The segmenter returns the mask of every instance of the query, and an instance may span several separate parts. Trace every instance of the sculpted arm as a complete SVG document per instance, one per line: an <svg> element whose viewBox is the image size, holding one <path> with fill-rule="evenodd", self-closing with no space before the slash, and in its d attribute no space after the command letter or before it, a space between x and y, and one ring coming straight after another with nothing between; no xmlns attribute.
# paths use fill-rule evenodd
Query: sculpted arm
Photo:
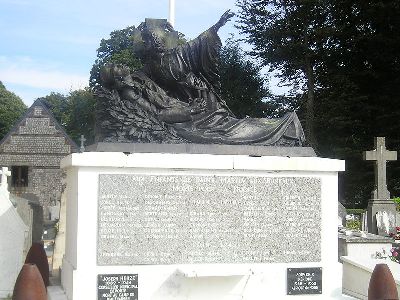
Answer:
<svg viewBox="0 0 400 300"><path fill-rule="evenodd" d="M217 31L229 21L235 14L229 10L227 10L220 18L218 22L211 27L216 31Z"/></svg>

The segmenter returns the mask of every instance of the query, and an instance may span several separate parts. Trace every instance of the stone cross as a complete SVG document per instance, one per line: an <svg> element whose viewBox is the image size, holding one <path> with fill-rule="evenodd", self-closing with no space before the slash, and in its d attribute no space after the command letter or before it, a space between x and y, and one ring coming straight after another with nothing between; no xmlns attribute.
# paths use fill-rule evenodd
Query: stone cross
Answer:
<svg viewBox="0 0 400 300"><path fill-rule="evenodd" d="M375 150L369 151L364 151L364 160L375 161L375 188L373 192L373 199L379 199L381 200L390 199L390 194L387 188L386 177L386 161L397 161L397 151L387 151L385 144L385 137L375 137Z"/></svg>
<svg viewBox="0 0 400 300"><path fill-rule="evenodd" d="M81 135L80 140L81 143L80 148L80 152L84 152L85 150L85 146L84 144L86 140L84 136L85 135Z"/></svg>
<svg viewBox="0 0 400 300"><path fill-rule="evenodd" d="M1 187L7 190L8 188L7 177L11 176L11 172L9 171L7 167L2 167L1 171L0 169L1 179L1 183L0 187Z"/></svg>

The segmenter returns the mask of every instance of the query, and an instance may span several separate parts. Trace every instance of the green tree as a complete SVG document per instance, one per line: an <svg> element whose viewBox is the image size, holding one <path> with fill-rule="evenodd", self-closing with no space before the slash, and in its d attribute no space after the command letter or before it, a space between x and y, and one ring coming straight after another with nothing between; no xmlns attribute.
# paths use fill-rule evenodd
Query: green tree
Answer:
<svg viewBox="0 0 400 300"><path fill-rule="evenodd" d="M336 0L331 7L331 23L333 28L329 53L324 60L324 70L319 75L319 80L323 88L318 96L321 100L316 113L317 117L316 126L320 145L319 150L323 155L335 156L346 160L346 171L342 176L344 186L343 195L346 200L353 205L365 207L370 196L374 180L372 164L362 160L362 151L373 149L373 137L378 136L386 136L389 149L396 150L400 148L400 125L398 121L400 117L400 109L398 105L400 98L400 54L398 50L400 43L400 3L396 1L354 1ZM388 164L388 188L395 195L400 195L400 162L393 162Z"/></svg>
<svg viewBox="0 0 400 300"><path fill-rule="evenodd" d="M84 89L72 91L67 95L63 95L58 93L53 93L39 99L45 102L53 114L56 119L62 126L68 135L78 144L81 135L84 135L87 140L86 144L94 143L95 113L95 99L89 87Z"/></svg>
<svg viewBox="0 0 400 300"><path fill-rule="evenodd" d="M81 135L84 135L87 140L86 144L90 144L94 142L95 129L95 109L96 101L89 87L81 90L72 91L68 96L68 106L69 122L66 127L66 130L73 140L78 142Z"/></svg>
<svg viewBox="0 0 400 300"><path fill-rule="evenodd" d="M240 118L248 117L265 117L268 109L266 102L267 97L271 98L267 85L267 78L261 74L261 67L249 59L241 48L239 42L235 41L231 38L226 41L226 45L221 49L220 58L221 95L226 102L228 106L236 116Z"/></svg>
<svg viewBox="0 0 400 300"><path fill-rule="evenodd" d="M26 110L26 106L23 102L20 97L9 91L6 88L0 80L0 140L5 136L15 123L22 115Z"/></svg>
<svg viewBox="0 0 400 300"><path fill-rule="evenodd" d="M315 95L318 85L316 74L320 57L326 44L329 27L326 21L328 17L329 8L329 1L319 0L307 0L303 1L291 0L238 0L237 4L239 8L239 23L238 27L245 36L246 41L250 43L253 47L252 55L261 60L263 65L279 72L279 76L283 82L292 82L295 91L302 89L305 96L305 128L307 140L311 145L316 146L315 129L315 118L314 109L316 100Z"/></svg>
<svg viewBox="0 0 400 300"><path fill-rule="evenodd" d="M143 48L143 43L140 36L140 31L133 26L131 26L124 29L111 32L109 39L102 39L99 47L97 50L97 58L91 70L89 83L91 87L99 84L100 77L99 73L102 66L108 63L116 63L125 64L133 70L141 67L142 63L140 59Z"/></svg>
<svg viewBox="0 0 400 300"><path fill-rule="evenodd" d="M282 79L295 87L293 97L300 109L300 115L306 115L306 129L310 139L310 131L309 126L313 110L314 139L319 143L311 142L315 149L321 156L335 157L346 160L346 171L340 178L341 195L349 204L365 207L373 187L373 179L372 164L362 160L362 151L373 149L373 136L386 136L390 150L400 148L399 124L400 109L398 105L400 92L400 54L398 50L400 43L400 2L395 0L382 1L364 0L342 0L326 1L318 0L290 1L261 1L239 0L240 14L240 28L254 48L253 54L273 69L280 71ZM395 196L400 194L400 162L390 163L388 171L389 188ZM314 105L310 99L310 95L314 100Z"/></svg>
<svg viewBox="0 0 400 300"><path fill-rule="evenodd" d="M48 96L41 97L37 99L40 100L45 103L47 107L51 110L53 115L58 122L65 128L70 121L70 117L68 113L68 106L69 104L68 97L60 93L51 92Z"/></svg>

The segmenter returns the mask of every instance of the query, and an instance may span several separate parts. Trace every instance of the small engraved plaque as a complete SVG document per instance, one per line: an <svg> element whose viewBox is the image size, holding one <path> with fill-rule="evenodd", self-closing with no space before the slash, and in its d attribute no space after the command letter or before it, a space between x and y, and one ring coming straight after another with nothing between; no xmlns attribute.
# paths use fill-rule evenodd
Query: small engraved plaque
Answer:
<svg viewBox="0 0 400 300"><path fill-rule="evenodd" d="M322 268L288 268L287 271L287 294L290 295L315 294L322 294Z"/></svg>
<svg viewBox="0 0 400 300"><path fill-rule="evenodd" d="M98 300L138 300L138 274L99 274L98 277Z"/></svg>
<svg viewBox="0 0 400 300"><path fill-rule="evenodd" d="M318 262L321 258L321 182L319 178L311 177L216 176L208 175L182 175L100 174L99 179L97 261L99 265L166 264L193 263L261 263Z"/></svg>

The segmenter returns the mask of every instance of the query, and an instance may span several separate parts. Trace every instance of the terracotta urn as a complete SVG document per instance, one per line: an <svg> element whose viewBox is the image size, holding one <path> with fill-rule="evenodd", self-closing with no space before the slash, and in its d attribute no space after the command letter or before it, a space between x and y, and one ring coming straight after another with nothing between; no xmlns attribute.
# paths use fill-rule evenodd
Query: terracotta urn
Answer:
<svg viewBox="0 0 400 300"><path fill-rule="evenodd" d="M43 281L46 287L49 285L49 266L46 253L45 251L42 243L33 243L26 257L25 263L28 264L35 264L38 268L41 275L42 275Z"/></svg>
<svg viewBox="0 0 400 300"><path fill-rule="evenodd" d="M394 280L393 276L387 264L377 264L374 269L369 283L368 294L368 300L381 300L385 299L398 300L398 294L396 284Z"/></svg>
<svg viewBox="0 0 400 300"><path fill-rule="evenodd" d="M14 288L12 300L47 300L47 294L45 286L41 275L36 265L34 264L24 264L17 278Z"/></svg>

